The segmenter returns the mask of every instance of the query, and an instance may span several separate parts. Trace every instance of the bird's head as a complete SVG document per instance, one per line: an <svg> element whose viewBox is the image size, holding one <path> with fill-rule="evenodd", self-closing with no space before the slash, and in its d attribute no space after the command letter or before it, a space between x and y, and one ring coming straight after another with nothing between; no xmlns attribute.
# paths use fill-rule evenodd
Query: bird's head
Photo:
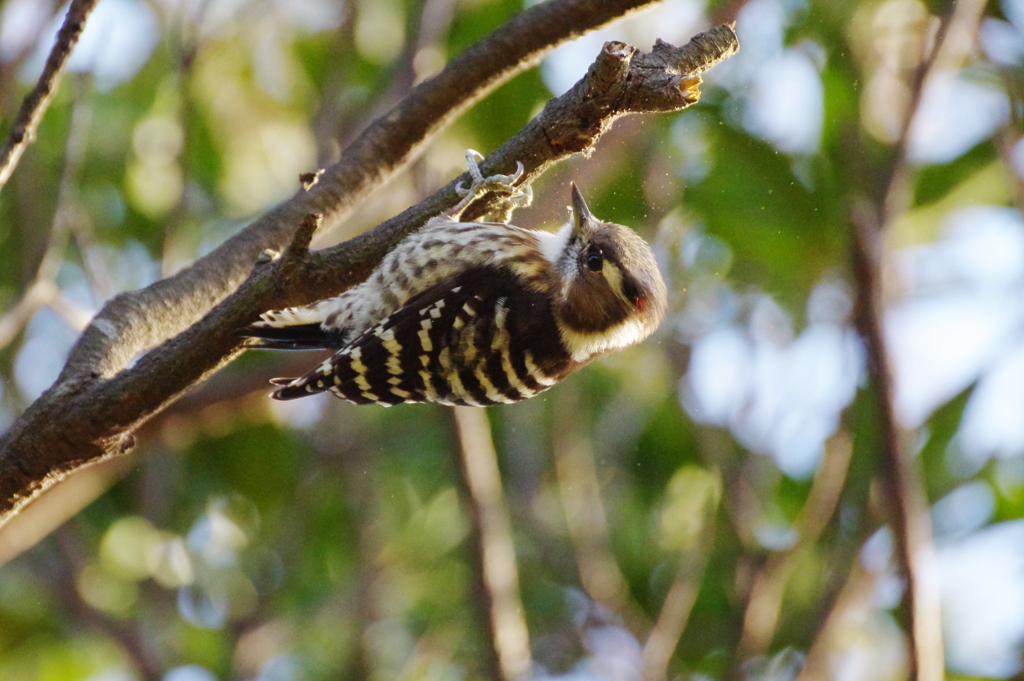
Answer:
<svg viewBox="0 0 1024 681"><path fill-rule="evenodd" d="M559 319L563 336L576 358L598 354L636 343L651 334L660 324L666 310L666 288L653 254L648 244L629 228L594 218L577 186L573 183L571 230L559 260L562 285Z"/></svg>

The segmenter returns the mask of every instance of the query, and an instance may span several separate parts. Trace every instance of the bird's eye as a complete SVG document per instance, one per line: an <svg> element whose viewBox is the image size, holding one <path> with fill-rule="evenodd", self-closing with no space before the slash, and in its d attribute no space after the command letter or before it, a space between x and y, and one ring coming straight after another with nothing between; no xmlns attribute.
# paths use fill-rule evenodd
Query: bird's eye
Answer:
<svg viewBox="0 0 1024 681"><path fill-rule="evenodd" d="M589 269L593 272L601 271L603 267L603 257L599 252L595 252L588 255L586 263Z"/></svg>

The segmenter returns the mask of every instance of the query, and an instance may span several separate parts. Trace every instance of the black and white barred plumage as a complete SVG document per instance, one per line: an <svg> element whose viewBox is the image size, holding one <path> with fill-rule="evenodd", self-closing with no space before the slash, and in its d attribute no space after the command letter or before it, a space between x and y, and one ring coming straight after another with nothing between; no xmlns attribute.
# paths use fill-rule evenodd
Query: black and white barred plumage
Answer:
<svg viewBox="0 0 1024 681"><path fill-rule="evenodd" d="M654 332L664 315L667 293L649 246L629 228L595 219L573 184L573 218L555 234L489 222L459 222L445 215L434 217L390 252L364 283L336 297L304 307L268 312L247 331L255 346L287 349L336 348L338 352L306 375L293 379L274 379L273 398L287 400L326 390L356 404L419 402L480 406L513 402L535 396L594 359L638 342Z"/></svg>

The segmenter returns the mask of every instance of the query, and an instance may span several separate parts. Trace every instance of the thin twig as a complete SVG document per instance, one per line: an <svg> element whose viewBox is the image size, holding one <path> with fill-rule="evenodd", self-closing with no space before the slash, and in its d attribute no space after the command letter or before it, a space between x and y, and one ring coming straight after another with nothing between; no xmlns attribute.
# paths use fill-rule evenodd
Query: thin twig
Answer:
<svg viewBox="0 0 1024 681"><path fill-rule="evenodd" d="M925 89L939 70L958 68L971 49L987 0L958 0L953 3L948 14L940 21L933 48L920 62L909 83L910 96L903 114L891 164L886 175L881 213L883 226L889 225L901 213L907 209L911 196L907 155L909 148L910 132Z"/></svg>
<svg viewBox="0 0 1024 681"><path fill-rule="evenodd" d="M866 569L859 561L855 561L833 607L807 655L805 665L796 681L829 681L837 677L833 656L837 649L841 649L853 635L863 629L874 606L871 594L876 590L880 575Z"/></svg>
<svg viewBox="0 0 1024 681"><path fill-rule="evenodd" d="M1022 138L1017 131L1017 126L1010 122L1002 128L996 137L996 148L1000 156L1000 159L1006 168L1014 168L1013 152L1016 145ZM1024 181L1019 172L1007 172L1006 179L1011 185L1011 204L1019 213L1024 214Z"/></svg>
<svg viewBox="0 0 1024 681"><path fill-rule="evenodd" d="M716 519L715 509L705 509L709 512L703 521L698 540L692 547L683 550L679 564L656 621L645 642L642 652L642 673L645 681L662 681L667 678L669 663L684 632L712 553L712 542L715 535Z"/></svg>
<svg viewBox="0 0 1024 681"><path fill-rule="evenodd" d="M49 300L47 304L54 313L59 317L73 330L80 332L86 328L91 321L93 315L92 311L75 303L67 297L62 295L59 295Z"/></svg>
<svg viewBox="0 0 1024 681"><path fill-rule="evenodd" d="M532 664L526 623L522 614L523 608L519 593L518 574L509 516L502 490L497 458L485 409L455 406L454 413L461 445L462 465L478 539L480 570L485 588L483 594L487 603L493 644L501 676L506 681L514 681L527 678Z"/></svg>
<svg viewBox="0 0 1024 681"><path fill-rule="evenodd" d="M837 506L844 486L853 448L849 435L841 430L826 443L824 457L816 471L806 503L792 526L799 539L788 549L771 554L754 579L744 617L743 628L737 656L741 661L767 652L777 627L783 595L788 581L799 561L814 544L829 522Z"/></svg>
<svg viewBox="0 0 1024 681"><path fill-rule="evenodd" d="M425 65L416 61L429 56L429 52L434 52L438 55L443 54L442 47L445 37L448 33L454 16L457 0L424 0L419 21L419 30L416 41L412 64L416 79L421 80L433 74L422 71Z"/></svg>
<svg viewBox="0 0 1024 681"><path fill-rule="evenodd" d="M553 429L552 449L559 494L582 585L590 597L623 617L635 633L648 627L647 619L631 600L628 585L611 550L606 514L604 510L593 452L588 437L579 426L580 405L576 392L568 386L558 394L555 422L564 425Z"/></svg>
<svg viewBox="0 0 1024 681"><path fill-rule="evenodd" d="M414 62L425 27L423 21L429 8L430 0L424 0L419 7L419 11L413 10L408 13L409 20L406 27L406 36L401 52L388 68L389 73L381 80L389 84L375 100L372 107L363 117L365 121L371 122L382 116L398 102L417 81Z"/></svg>
<svg viewBox="0 0 1024 681"><path fill-rule="evenodd" d="M963 0L955 3L940 24L933 49L921 62L910 83L910 98L883 188L884 194L876 208L864 203L853 205L851 217L853 233L853 273L857 285L858 327L866 342L874 389L877 397L882 457L882 478L892 505L891 515L896 542L896 559L907 582L905 605L908 642L910 649L910 678L916 681L940 681L945 673L935 550L932 540L927 498L915 460L907 456L901 440L901 431L894 414L892 374L882 326L883 296L881 274L882 234L909 205L911 180L907 156L911 128L927 85L938 69L959 66L972 44L985 6L984 0Z"/></svg>
<svg viewBox="0 0 1024 681"><path fill-rule="evenodd" d="M901 429L895 418L892 371L886 349L882 319L880 259L881 251L879 223L869 206L863 204L855 208L852 218L854 234L853 269L857 290L857 324L866 344L872 389L876 396L882 482L886 490L896 548L895 557L906 580L905 611L911 670L910 677L913 681L941 681L944 675L944 657L941 631L937 568L926 495L915 460L907 455L903 446Z"/></svg>
<svg viewBox="0 0 1024 681"><path fill-rule="evenodd" d="M37 84L24 99L7 140L0 150L0 191L10 178L27 146L34 141L37 129L57 87L66 62L85 27L85 22L99 0L72 0L63 24L57 34L55 42Z"/></svg>
<svg viewBox="0 0 1024 681"><path fill-rule="evenodd" d="M60 292L55 283L50 279L41 279L37 277L18 301L13 304L0 318L0 349L7 346L17 335L39 309L59 296Z"/></svg>
<svg viewBox="0 0 1024 681"><path fill-rule="evenodd" d="M68 232L73 231L79 218L76 203L75 182L83 160L91 118L91 107L87 100L87 86L75 87L75 99L65 147L65 158L60 180L55 210L46 239L46 245L37 267L35 276L20 299L5 313L0 317L0 349L10 343L38 310L45 305L51 305L56 313L67 319L76 319L70 325L79 331L85 328L92 314L87 315L83 323L77 309L63 302L56 284L56 277L62 261ZM86 252L85 244L81 242L83 256Z"/></svg>
<svg viewBox="0 0 1024 681"><path fill-rule="evenodd" d="M111 277L97 245L96 235L89 217L82 208L78 196L78 173L85 159L93 115L93 107L89 97L93 80L90 73L82 73L73 78L73 95L74 101L67 138L64 169L60 182L58 206L54 221L73 235L81 255L83 270L97 300L102 300L110 295L113 287Z"/></svg>
<svg viewBox="0 0 1024 681"><path fill-rule="evenodd" d="M75 582L74 576L80 574L87 564L76 528L65 525L57 531L57 544L64 563L62 570L47 569L56 585L61 597L61 602L79 622L83 626L92 631L101 631L116 641L128 654L137 667L144 681L159 681L164 677L156 657L150 648L151 642L134 626L127 622L121 622L85 602Z"/></svg>

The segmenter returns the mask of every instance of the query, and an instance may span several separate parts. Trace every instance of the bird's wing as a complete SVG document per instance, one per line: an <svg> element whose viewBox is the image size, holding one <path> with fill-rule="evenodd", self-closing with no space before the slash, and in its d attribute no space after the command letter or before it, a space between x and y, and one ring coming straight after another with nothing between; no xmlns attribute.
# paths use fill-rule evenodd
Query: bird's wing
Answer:
<svg viewBox="0 0 1024 681"><path fill-rule="evenodd" d="M519 285L513 274L492 268L479 268L467 271L410 299L404 306L362 334L314 370L297 379L274 379L279 388L271 396L284 401L327 390L342 398L358 404L376 403L385 405L428 401L449 404L485 405L515 401L532 396L552 385L565 373L551 368L550 358L533 358L531 343L555 328L546 298Z"/></svg>

